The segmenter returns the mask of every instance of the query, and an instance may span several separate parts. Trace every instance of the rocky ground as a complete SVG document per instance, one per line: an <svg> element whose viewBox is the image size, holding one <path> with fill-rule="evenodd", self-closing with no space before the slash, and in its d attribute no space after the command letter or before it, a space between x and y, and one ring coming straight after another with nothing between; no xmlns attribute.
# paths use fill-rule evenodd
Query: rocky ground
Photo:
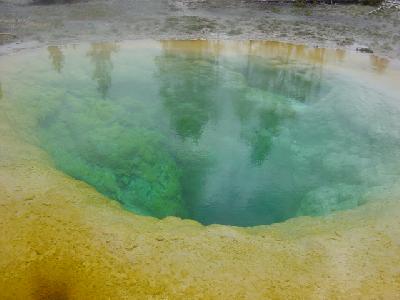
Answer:
<svg viewBox="0 0 400 300"><path fill-rule="evenodd" d="M90 0L64 4L44 5L32 4L31 0L1 0L0 6L0 39L3 44L29 43L40 44L58 44L70 42L85 41L139 39L196 39L200 38L215 39L256 39L281 40L318 46L347 48L368 47L378 54L392 58L400 57L400 9L383 10L375 14L367 14L375 7L356 5L322 5L299 7L289 4L269 4L263 1L199 0L182 0L178 1L168 0L153 1L143 0Z"/></svg>

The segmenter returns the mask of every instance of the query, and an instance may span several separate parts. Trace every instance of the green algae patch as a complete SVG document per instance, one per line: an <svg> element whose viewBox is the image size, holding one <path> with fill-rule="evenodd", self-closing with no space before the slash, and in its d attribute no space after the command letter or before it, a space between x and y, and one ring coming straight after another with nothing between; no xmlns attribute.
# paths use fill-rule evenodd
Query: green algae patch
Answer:
<svg viewBox="0 0 400 300"><path fill-rule="evenodd" d="M134 211L148 213L154 216L163 217L170 215L185 215L185 208L180 194L181 188L180 182L182 174L171 154L167 149L165 138L156 132L136 125L134 113L122 111L115 116L115 106L106 102L99 104L97 100L93 102L83 103L83 98L72 100L66 105L62 105L43 119L40 125L43 129L40 138L45 144L45 148L54 158L55 164L65 172L96 187L100 192L123 203L125 207ZM80 112L74 116L69 113L71 109ZM58 120L53 120L55 115ZM97 117L102 114L102 118Z"/></svg>

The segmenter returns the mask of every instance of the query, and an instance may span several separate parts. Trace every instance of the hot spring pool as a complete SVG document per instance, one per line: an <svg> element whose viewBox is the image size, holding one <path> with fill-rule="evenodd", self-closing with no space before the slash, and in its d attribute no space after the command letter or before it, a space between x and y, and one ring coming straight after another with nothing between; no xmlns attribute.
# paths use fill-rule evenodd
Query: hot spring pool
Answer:
<svg viewBox="0 0 400 300"><path fill-rule="evenodd" d="M357 55L339 50L324 50L273 42L172 41L153 42L132 42L83 44L24 51L0 60L0 94L3 113L21 137L45 151L57 169L90 185L109 198L119 201L127 210L156 217L175 216L197 220L203 224L222 224L248 226L279 222L301 215L322 215L363 205L372 193L387 190L398 180L400 173L400 94L396 85L397 76L385 60L372 55Z"/></svg>

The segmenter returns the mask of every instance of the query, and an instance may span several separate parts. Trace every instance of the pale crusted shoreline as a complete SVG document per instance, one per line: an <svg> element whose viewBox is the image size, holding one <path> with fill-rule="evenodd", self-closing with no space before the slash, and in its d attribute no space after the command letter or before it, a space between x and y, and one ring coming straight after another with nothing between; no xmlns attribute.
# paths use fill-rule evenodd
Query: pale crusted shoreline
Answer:
<svg viewBox="0 0 400 300"><path fill-rule="evenodd" d="M400 10L385 10L376 14L368 15L373 7L357 5L325 5L298 7L285 4L272 5L258 1L217 1L213 0L201 1L168 1L120 0L116 1L92 0L63 5L31 5L29 0L4 0L0 5L0 32L7 32L17 36L15 38L3 36L1 41L6 44L10 43L47 44L62 44L88 41L154 39L158 40L175 39L274 40L305 44L312 46L348 49L354 50L358 47L369 47L378 55L393 58L400 58Z"/></svg>

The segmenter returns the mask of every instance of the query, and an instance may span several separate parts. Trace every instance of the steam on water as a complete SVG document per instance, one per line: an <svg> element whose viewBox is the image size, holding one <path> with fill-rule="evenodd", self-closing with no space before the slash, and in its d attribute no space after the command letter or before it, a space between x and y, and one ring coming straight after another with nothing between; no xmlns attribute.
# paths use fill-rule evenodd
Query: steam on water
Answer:
<svg viewBox="0 0 400 300"><path fill-rule="evenodd" d="M102 193L121 202L126 209L159 217L171 215L195 219L205 224L215 223L247 226L277 222L299 215L320 215L360 205L372 191L388 188L399 175L400 119L396 96L373 88L352 76L325 70L323 62L324 54L321 49L306 49L283 44L272 43L264 45L263 56L253 52L251 43L230 44L233 51L223 51L223 44L202 42L160 42L138 47L127 44L104 43L61 48L53 46L20 59L13 71L3 78L2 94L13 99L23 117L35 119L33 132L42 148L49 153L57 168L78 179L86 182ZM317 57L307 60L301 59L311 54ZM33 129L15 124L25 131Z"/></svg>

